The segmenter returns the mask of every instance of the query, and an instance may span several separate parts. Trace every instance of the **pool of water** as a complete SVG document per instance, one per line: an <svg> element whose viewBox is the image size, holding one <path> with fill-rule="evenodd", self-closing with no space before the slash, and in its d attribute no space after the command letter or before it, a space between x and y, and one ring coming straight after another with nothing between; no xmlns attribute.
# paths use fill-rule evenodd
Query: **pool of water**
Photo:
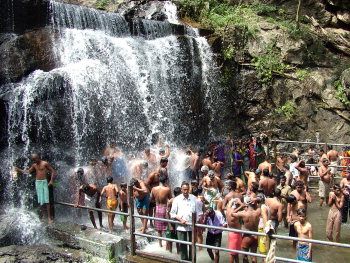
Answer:
<svg viewBox="0 0 350 263"><path fill-rule="evenodd" d="M313 230L313 239L323 240L327 240L326 235L326 224L329 208L324 206L320 209L318 202L319 200L317 196L313 196L313 202L309 205L308 212L308 221L312 224ZM350 248L339 248L331 246L317 245L313 245L313 262L328 263L342 263L349 262L350 254ZM292 241L284 240L277 240L277 256L288 258L295 258L295 252L292 246ZM169 257L174 259L179 258L174 252L172 254L165 250L164 245L162 249L158 245L158 240L149 244L144 250L144 251ZM341 238L340 242L350 244L350 222L346 224L342 224L341 233ZM205 249L201 251L197 251L197 262L212 262L209 257ZM228 254L225 252L220 252L220 262L228 262ZM288 236L288 230L281 225L277 234ZM224 233L222 247L227 247L227 233ZM175 246L172 251L176 251Z"/></svg>

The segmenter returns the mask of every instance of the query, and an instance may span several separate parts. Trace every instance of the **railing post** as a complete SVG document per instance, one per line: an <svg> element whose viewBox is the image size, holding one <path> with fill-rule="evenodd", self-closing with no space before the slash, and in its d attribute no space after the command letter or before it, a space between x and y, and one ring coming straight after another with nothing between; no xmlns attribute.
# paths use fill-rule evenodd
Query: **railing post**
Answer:
<svg viewBox="0 0 350 263"><path fill-rule="evenodd" d="M135 231L135 219L133 215L134 215L134 205L133 190L133 186L129 185L128 188L129 213L130 227L129 229L130 233L130 252L132 256L135 256L136 254L136 242L134 233Z"/></svg>
<svg viewBox="0 0 350 263"><path fill-rule="evenodd" d="M192 213L192 242L191 246L192 248L191 252L192 254L192 263L196 263L196 243L197 239L196 230L196 224L197 218L196 213Z"/></svg>

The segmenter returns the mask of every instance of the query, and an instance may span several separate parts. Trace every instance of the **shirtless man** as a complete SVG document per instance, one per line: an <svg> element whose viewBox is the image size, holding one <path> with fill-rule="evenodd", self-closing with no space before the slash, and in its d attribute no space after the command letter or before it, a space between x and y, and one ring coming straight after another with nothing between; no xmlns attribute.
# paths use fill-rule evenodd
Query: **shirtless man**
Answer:
<svg viewBox="0 0 350 263"><path fill-rule="evenodd" d="M282 216L283 206L279 199L280 199L281 194L281 190L277 189L276 189L273 197L266 198L265 203L269 208L270 214L270 219L274 228L275 234L277 231L277 227L278 229L279 224L282 220Z"/></svg>
<svg viewBox="0 0 350 263"><path fill-rule="evenodd" d="M56 177L57 173L47 161L42 160L38 154L34 153L31 156L31 160L34 162L30 168L25 170L15 167L16 172L24 174L30 174L35 173L36 178L35 185L38 203L40 204L41 208L41 215L42 217L45 209L48 217L48 222L50 225L53 221L53 204L50 204L49 195L49 187L53 187L53 182ZM47 180L47 175L50 174L51 178L49 182Z"/></svg>
<svg viewBox="0 0 350 263"><path fill-rule="evenodd" d="M350 213L350 212L348 212L350 208L350 173L348 172L347 171L347 176L340 181L340 186L342 190L344 197L344 203L342 211L342 223L346 223L348 218L348 213Z"/></svg>
<svg viewBox="0 0 350 263"><path fill-rule="evenodd" d="M102 197L105 193L107 199L106 204L107 209L113 211L115 211L118 205L118 194L119 192L117 184L113 184L113 178L108 176L107 181L107 186L104 186L101 192L100 199L100 204L101 202ZM115 214L113 213L108 213L108 219L109 231L112 232L113 230Z"/></svg>
<svg viewBox="0 0 350 263"><path fill-rule="evenodd" d="M132 176L135 178L143 180L145 178L143 178L145 174L147 175L148 166L148 162L146 161L141 160L140 162L139 160L137 161L132 166Z"/></svg>
<svg viewBox="0 0 350 263"><path fill-rule="evenodd" d="M337 166L338 164L339 156L337 151L332 149L333 150L328 151L327 153L327 157L330 162L330 165L333 166ZM337 172L337 167L331 167L331 172L334 177Z"/></svg>
<svg viewBox="0 0 350 263"><path fill-rule="evenodd" d="M236 198L232 198L227 204L226 210L226 214L227 222L229 228L240 229L241 229L241 226L238 217L233 216L233 214L238 212L241 208L241 206L237 206L237 205L238 204L234 202L240 200L233 200ZM228 249L237 250L241 250L242 237L241 233L233 232L230 231L228 234ZM230 252L230 263L239 263L239 257L238 253L232 252Z"/></svg>
<svg viewBox="0 0 350 263"><path fill-rule="evenodd" d="M223 184L219 177L215 175L213 170L210 170L207 176L205 176L202 180L202 185L204 192L204 196L206 200L209 204L212 204L216 198L217 199L220 195L221 191L223 187Z"/></svg>
<svg viewBox="0 0 350 263"><path fill-rule="evenodd" d="M308 202L311 203L311 198L310 194L306 191L303 181L297 181L295 187L295 191L294 189L291 193L291 195L295 196L298 204L298 209L300 208L304 208L307 212L307 204Z"/></svg>
<svg viewBox="0 0 350 263"><path fill-rule="evenodd" d="M335 242L339 242L340 238L340 234L342 219L341 211L343 207L344 203L344 196L341 191L341 189L339 184L335 184L333 187L334 192L330 192L328 201L328 205L331 207L328 214L326 231L328 240L332 241L335 240ZM335 239L333 239L333 231L335 234Z"/></svg>
<svg viewBox="0 0 350 263"><path fill-rule="evenodd" d="M228 173L226 176L227 179L230 180L235 181L237 185L237 192L241 193L243 196L246 192L246 189L245 184L242 179L239 178L239 176L236 176L231 173Z"/></svg>
<svg viewBox="0 0 350 263"><path fill-rule="evenodd" d="M299 216L297 214L298 206L299 204L295 196L291 194L291 195L286 198L287 204L287 218L289 225L289 236L294 237L298 237L298 233L296 231L294 227L294 224L299 220ZM297 241L293 241L293 247L295 250L297 242Z"/></svg>
<svg viewBox="0 0 350 263"><path fill-rule="evenodd" d="M193 179L197 180L198 183L199 181L199 171L201 167L201 157L202 153L201 150L197 150L199 151L195 153L192 153L191 160L191 168L193 172Z"/></svg>
<svg viewBox="0 0 350 263"><path fill-rule="evenodd" d="M168 159L170 155L170 147L169 145L165 145L165 149L163 148L159 149L158 161L159 160L160 162L163 158Z"/></svg>
<svg viewBox="0 0 350 263"><path fill-rule="evenodd" d="M266 167L263 171L263 174L265 178L263 179L259 182L259 187L263 189L264 195L268 197L272 197L276 186L276 182L274 178L273 177L272 173L269 173L268 169Z"/></svg>
<svg viewBox="0 0 350 263"><path fill-rule="evenodd" d="M237 183L234 181L231 180L227 182L228 188L230 192L226 195L223 201L223 208L225 209L227 205L232 199L237 198L242 201L243 199L243 198L242 194L236 192Z"/></svg>
<svg viewBox="0 0 350 263"><path fill-rule="evenodd" d="M152 188L151 193L151 203L153 200L156 204L156 208L155 217L157 218L161 218L165 219L167 215L167 206L168 202L172 197L172 195L170 187L166 185L167 179L166 175L161 175L159 178L159 186L156 186ZM159 236L161 237L163 233L167 228L168 223L167 222L159 221L155 221L155 228L157 231ZM161 248L162 246L162 240L159 240L159 244Z"/></svg>
<svg viewBox="0 0 350 263"><path fill-rule="evenodd" d="M306 220L306 210L304 209L298 209L297 212L298 220L294 225L295 232L297 233L298 238L307 239L312 239L312 228L311 224L307 221ZM305 242L299 241L298 244L297 251L297 255L296 259L302 261L311 262L312 260L312 243Z"/></svg>
<svg viewBox="0 0 350 263"><path fill-rule="evenodd" d="M276 176L277 184L281 183L280 182L280 178L285 175L285 174L287 170L286 165L287 161L287 157L286 154L281 154L277 157L276 164L277 173Z"/></svg>
<svg viewBox="0 0 350 263"><path fill-rule="evenodd" d="M247 209L236 213L232 213L232 216L242 220L243 221L243 225L242 229L257 232L258 230L259 219L261 214L261 210L257 206L255 202L250 197L246 197L248 198L245 198L245 204L247 205ZM241 248L245 251L249 251L255 253L257 252L257 236L248 234L243 234L242 242L241 244ZM244 254L243 262L249 262L248 260L248 256ZM256 257L252 257L252 263L256 263L257 261Z"/></svg>
<svg viewBox="0 0 350 263"><path fill-rule="evenodd" d="M119 199L119 208L121 212L128 213L128 206L129 208L128 199L128 194L127 183L122 183L120 184ZM127 216L125 215L121 215L120 217L123 224L123 229L126 230L130 228L127 225Z"/></svg>
<svg viewBox="0 0 350 263"><path fill-rule="evenodd" d="M269 158L266 154L265 157L265 158L264 162L263 162L258 165L258 169L261 171L265 171L263 170L267 169L271 175L272 171L272 166L270 162L269 163Z"/></svg>
<svg viewBox="0 0 350 263"><path fill-rule="evenodd" d="M83 184L79 189L76 203L75 207L84 206L92 207L101 208L101 204L100 199L101 192L95 184ZM93 210L88 210L89 216L92 223L95 229L97 229L97 225L96 224ZM98 215L100 227L101 229L103 228L102 219L102 212L98 211Z"/></svg>
<svg viewBox="0 0 350 263"><path fill-rule="evenodd" d="M308 180L310 173L310 168L305 166L305 162L304 160L300 160L295 167L299 172L299 177L295 179L303 181L304 185L307 186L308 184Z"/></svg>
<svg viewBox="0 0 350 263"><path fill-rule="evenodd" d="M292 191L291 187L290 186L286 184L286 177L284 176L283 175L280 179L280 183L277 187L281 192L280 200L282 204L282 218L284 222L284 226L287 228L288 227L287 216L287 202L286 200Z"/></svg>
<svg viewBox="0 0 350 263"><path fill-rule="evenodd" d="M321 160L321 164L319 170L319 178L320 176L319 183L319 189L320 205L321 208L323 204L326 197L327 199L330 189L330 185L332 180L332 176L331 169L329 166L329 161L326 157Z"/></svg>
<svg viewBox="0 0 350 263"><path fill-rule="evenodd" d="M255 171L245 171L244 174L247 180L247 185L248 189L250 188L252 183L255 182L257 182L258 181L257 176L254 172Z"/></svg>
<svg viewBox="0 0 350 263"><path fill-rule="evenodd" d="M144 159L147 161L150 172L152 172L155 168L156 170L157 164L157 158L155 154L151 153L151 151L149 147L144 150Z"/></svg>
<svg viewBox="0 0 350 263"><path fill-rule="evenodd" d="M149 209L150 196L149 191L145 183L141 180L135 179L137 178L132 178L130 182L130 184L133 188L133 195L135 199L136 203L136 207L139 214L142 215L148 215ZM142 224L142 228L139 230L143 233L145 233L147 229L147 224L148 220L146 219L141 219Z"/></svg>
<svg viewBox="0 0 350 263"><path fill-rule="evenodd" d="M202 166L206 166L210 169L213 169L212 156L213 155L211 151L208 151L205 156L203 160L202 161Z"/></svg>
<svg viewBox="0 0 350 263"><path fill-rule="evenodd" d="M216 176L220 178L221 178L221 172L222 168L224 165L224 163L220 161L215 157L214 156L214 160L213 164L212 164L215 175Z"/></svg>

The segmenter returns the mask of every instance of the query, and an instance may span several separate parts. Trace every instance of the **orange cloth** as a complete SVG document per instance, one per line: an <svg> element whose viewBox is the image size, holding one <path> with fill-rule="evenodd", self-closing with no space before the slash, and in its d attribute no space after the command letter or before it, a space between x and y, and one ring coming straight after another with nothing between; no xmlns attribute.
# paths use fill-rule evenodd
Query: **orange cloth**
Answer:
<svg viewBox="0 0 350 263"><path fill-rule="evenodd" d="M116 210L116 209L118 205L118 200L114 199L107 199L107 208L110 210Z"/></svg>

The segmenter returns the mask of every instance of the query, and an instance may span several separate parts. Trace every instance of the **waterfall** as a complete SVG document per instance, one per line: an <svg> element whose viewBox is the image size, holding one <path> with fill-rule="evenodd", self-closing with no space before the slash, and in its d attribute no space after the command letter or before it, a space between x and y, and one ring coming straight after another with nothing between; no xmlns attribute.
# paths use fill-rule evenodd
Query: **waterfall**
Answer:
<svg viewBox="0 0 350 263"><path fill-rule="evenodd" d="M73 194L68 192L72 167L85 166L90 158L100 158L102 150L108 142L116 142L126 153L134 153L143 150L145 146L152 144L152 139L160 135L174 147L189 144L199 144L207 140L213 126L210 115L215 102L212 98L217 91L217 74L214 59L207 41L196 34L187 35L185 29L180 35L178 30L182 25L173 26L167 22L144 20L127 21L118 14L100 11L84 7L52 2L51 10L52 18L53 52L57 60L57 67L49 71L36 70L18 83L9 84L6 100L8 115L8 146L0 152L6 161L4 168L14 165L23 166L29 165L27 158L32 151L40 152L45 159L53 163L58 172L58 191L64 201ZM14 187L11 183L7 191Z"/></svg>

